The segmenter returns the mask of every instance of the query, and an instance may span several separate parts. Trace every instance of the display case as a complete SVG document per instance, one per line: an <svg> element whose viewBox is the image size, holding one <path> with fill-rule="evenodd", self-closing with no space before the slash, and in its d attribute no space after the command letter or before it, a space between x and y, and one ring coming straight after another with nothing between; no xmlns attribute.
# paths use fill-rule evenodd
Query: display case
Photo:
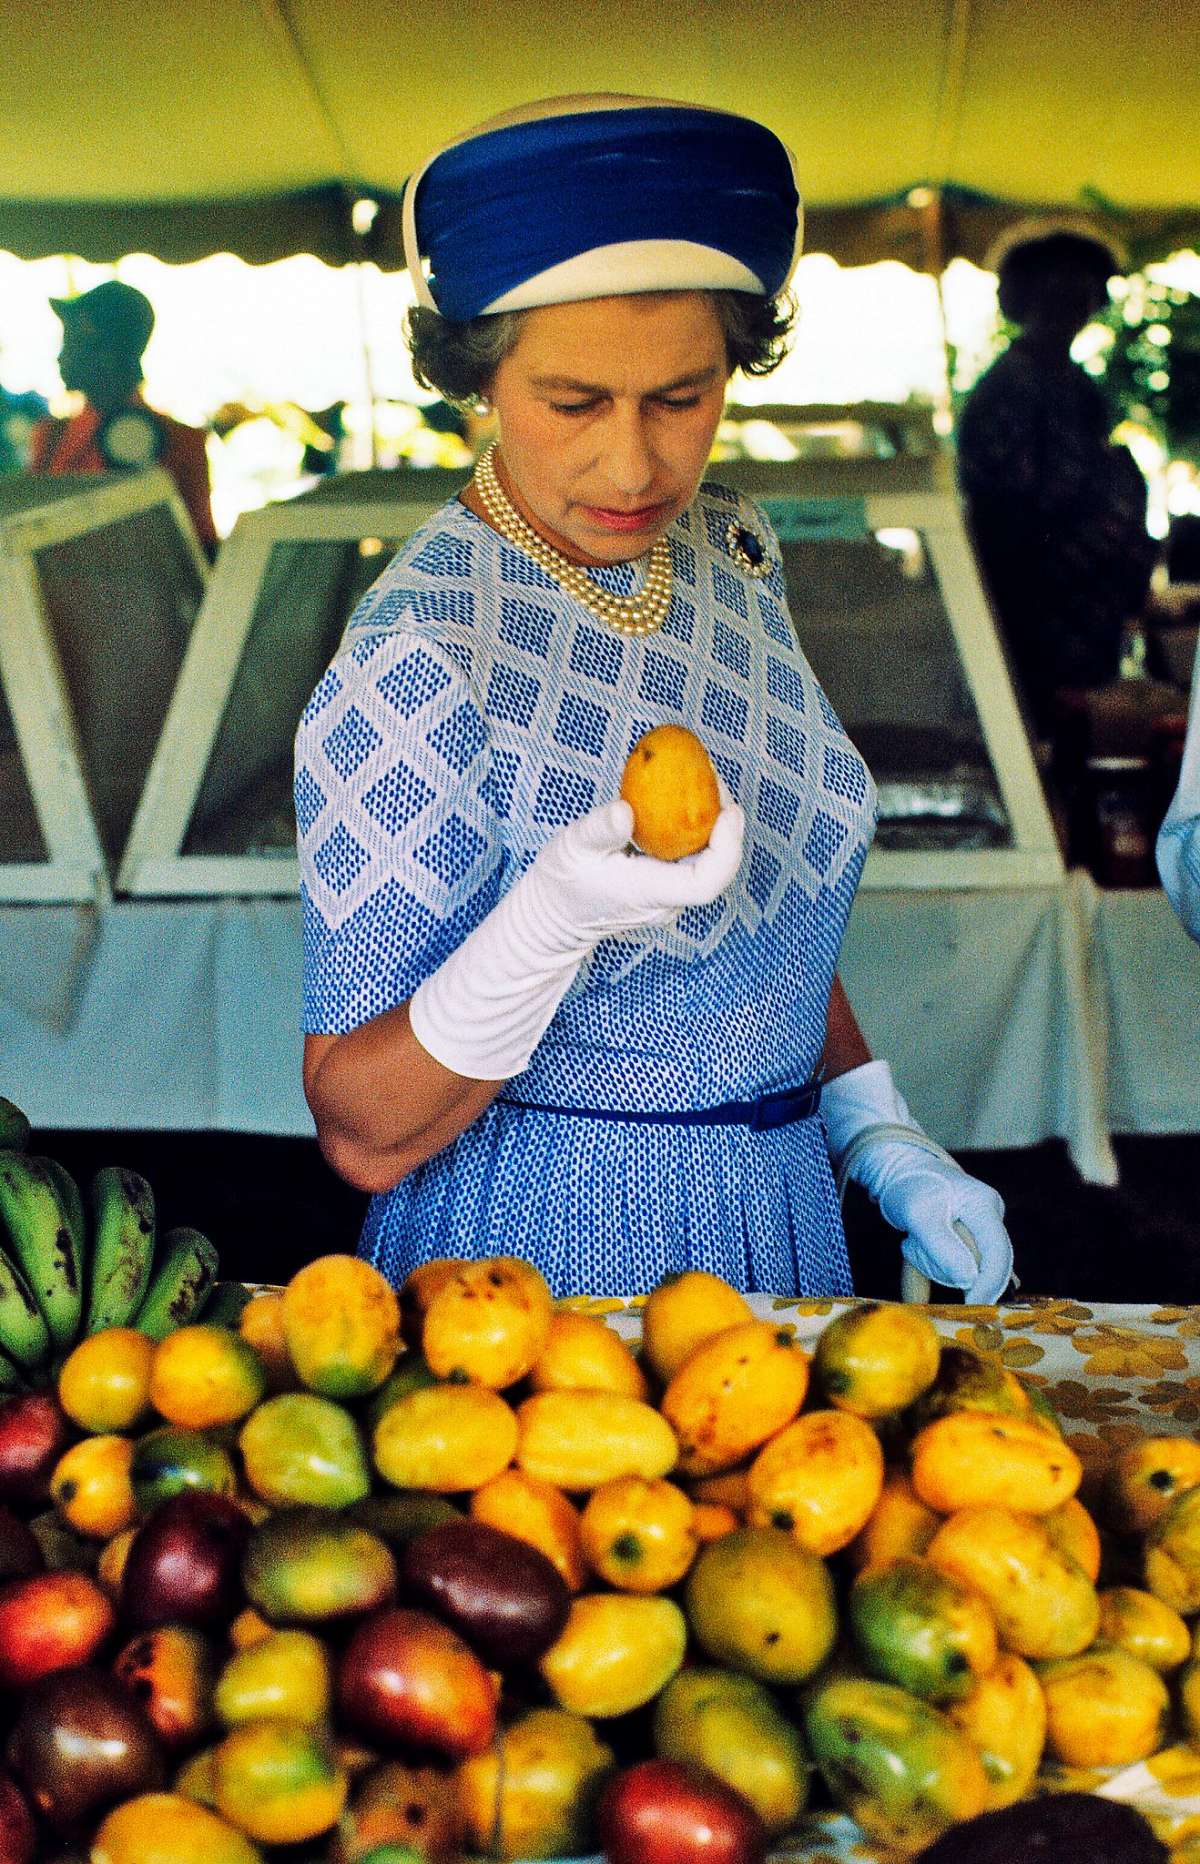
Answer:
<svg viewBox="0 0 1200 1864"><path fill-rule="evenodd" d="M863 877L866 886L933 888L1040 885L1062 879L1062 857L1008 666L981 583L946 462L935 443L925 452L904 445L891 452L784 460L730 458L713 463L711 474L744 491L764 508L781 541L791 612L802 646L847 729L872 769L879 791L879 826Z"/></svg>
<svg viewBox="0 0 1200 1864"><path fill-rule="evenodd" d="M180 677L119 874L120 890L142 896L287 895L299 891L292 792L293 741L301 711L333 656L354 606L402 542L463 484L463 471L401 469L355 473L332 478L295 498L243 516L222 547Z"/></svg>
<svg viewBox="0 0 1200 1864"><path fill-rule="evenodd" d="M142 473L71 477L13 475L0 480L0 900L84 901L106 892L125 845L206 582L208 568L174 483L160 468Z"/></svg>

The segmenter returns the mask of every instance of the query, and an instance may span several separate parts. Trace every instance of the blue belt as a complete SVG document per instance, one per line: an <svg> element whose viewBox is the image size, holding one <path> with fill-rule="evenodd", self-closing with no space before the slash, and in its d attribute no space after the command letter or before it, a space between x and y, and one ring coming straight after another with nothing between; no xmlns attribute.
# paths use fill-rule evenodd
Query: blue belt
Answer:
<svg viewBox="0 0 1200 1864"><path fill-rule="evenodd" d="M529 1101L508 1095L497 1096L497 1103L519 1109L567 1116L629 1123L696 1126L744 1125L751 1131L769 1131L811 1117L817 1113L821 1096L821 1081L813 1080L796 1087L777 1091L753 1100L730 1101L712 1108L676 1111L616 1110L576 1106L561 1106Z"/></svg>

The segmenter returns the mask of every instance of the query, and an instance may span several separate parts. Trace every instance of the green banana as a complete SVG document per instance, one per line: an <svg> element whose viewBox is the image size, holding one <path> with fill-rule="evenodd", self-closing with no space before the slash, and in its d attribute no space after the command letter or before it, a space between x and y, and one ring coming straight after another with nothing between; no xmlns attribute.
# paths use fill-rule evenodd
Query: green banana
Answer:
<svg viewBox="0 0 1200 1864"><path fill-rule="evenodd" d="M35 1368L48 1356L52 1338L38 1303L18 1267L0 1249L0 1350L21 1368Z"/></svg>
<svg viewBox="0 0 1200 1864"><path fill-rule="evenodd" d="M239 1326L241 1314L252 1298L250 1291L242 1283L223 1281L216 1284L197 1317L203 1324L228 1328L236 1331Z"/></svg>
<svg viewBox="0 0 1200 1864"><path fill-rule="evenodd" d="M218 1255L213 1243L194 1228L180 1227L167 1232L163 1240L164 1253L133 1324L153 1341L160 1341L175 1329L188 1323L197 1312L213 1287L218 1272Z"/></svg>
<svg viewBox="0 0 1200 1864"><path fill-rule="evenodd" d="M28 1383L21 1369L7 1353L0 1351L0 1397L27 1389Z"/></svg>
<svg viewBox="0 0 1200 1864"><path fill-rule="evenodd" d="M21 1151L27 1146L31 1129L29 1119L18 1106L7 1098L0 1096L0 1147Z"/></svg>
<svg viewBox="0 0 1200 1864"><path fill-rule="evenodd" d="M86 1327L88 1335L109 1328L130 1325L145 1296L152 1270L155 1239L155 1207L153 1190L148 1181L132 1170L107 1165L95 1173L90 1186L93 1225L90 1285Z"/></svg>
<svg viewBox="0 0 1200 1864"><path fill-rule="evenodd" d="M68 1350L78 1333L82 1300L82 1207L72 1180L57 1162L10 1150L0 1152L0 1224L7 1233L10 1255L31 1288L57 1349Z"/></svg>

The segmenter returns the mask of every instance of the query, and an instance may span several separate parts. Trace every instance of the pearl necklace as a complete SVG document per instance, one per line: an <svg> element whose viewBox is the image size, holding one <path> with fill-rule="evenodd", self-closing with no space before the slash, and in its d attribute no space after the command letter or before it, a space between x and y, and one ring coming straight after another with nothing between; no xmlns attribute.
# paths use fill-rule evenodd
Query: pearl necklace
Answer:
<svg viewBox="0 0 1200 1864"><path fill-rule="evenodd" d="M663 536L651 548L646 576L640 591L630 596L619 596L600 587L589 577L585 569L544 540L519 514L501 487L495 464L496 446L493 442L480 457L471 480L492 525L505 538L519 546L570 595L598 619L625 636L640 637L658 631L666 620L672 596L672 570L669 544Z"/></svg>

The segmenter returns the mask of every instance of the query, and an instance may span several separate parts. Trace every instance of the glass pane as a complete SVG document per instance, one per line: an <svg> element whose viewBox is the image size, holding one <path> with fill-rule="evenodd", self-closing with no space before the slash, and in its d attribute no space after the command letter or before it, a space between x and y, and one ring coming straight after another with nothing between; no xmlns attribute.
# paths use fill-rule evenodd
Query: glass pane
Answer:
<svg viewBox="0 0 1200 1864"><path fill-rule="evenodd" d="M145 509L36 551L34 561L44 607L58 649L78 729L97 831L110 860L116 863L124 847L177 678L202 593L201 577L168 505ZM86 488L78 477L70 483L76 495Z"/></svg>
<svg viewBox="0 0 1200 1864"><path fill-rule="evenodd" d="M27 777L5 693L0 684L0 866L24 863L44 863L49 857L35 812Z"/></svg>
<svg viewBox="0 0 1200 1864"><path fill-rule="evenodd" d="M302 709L336 651L353 608L399 547L397 541L374 538L363 541L287 541L274 546L257 597L244 651L182 847L184 856L279 855L294 852L295 830L292 795L293 740Z"/></svg>
<svg viewBox="0 0 1200 1864"><path fill-rule="evenodd" d="M872 531L853 521L854 501L830 501L823 523L813 501L768 498L763 502L780 530L791 612L805 652L849 733L866 758L879 788L880 817L875 846L886 850L963 850L1012 846L1011 826L984 740L977 709L960 662L945 602L926 542L916 530Z"/></svg>

